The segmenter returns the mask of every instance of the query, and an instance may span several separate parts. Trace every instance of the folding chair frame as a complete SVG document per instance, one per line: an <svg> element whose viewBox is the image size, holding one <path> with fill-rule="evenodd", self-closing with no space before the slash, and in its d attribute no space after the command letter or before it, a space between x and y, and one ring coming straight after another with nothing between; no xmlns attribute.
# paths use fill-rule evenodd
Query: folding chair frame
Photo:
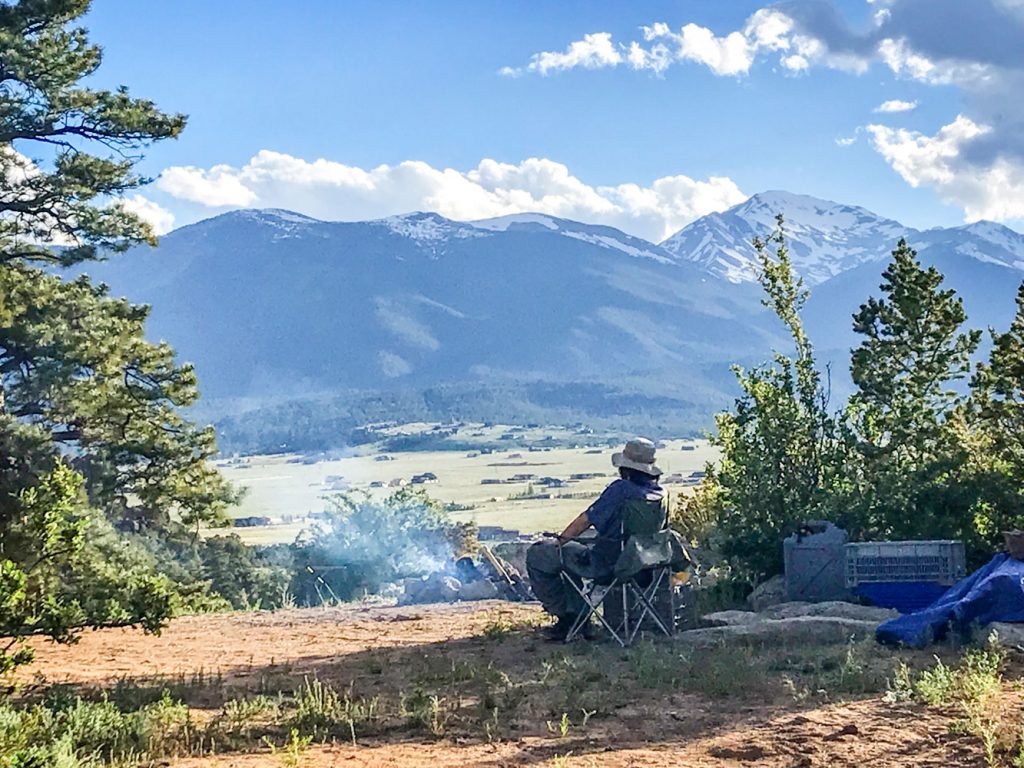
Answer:
<svg viewBox="0 0 1024 768"><path fill-rule="evenodd" d="M657 566L642 572L658 572L656 576L646 588L640 588L635 576L625 580L615 577L609 585L602 585L591 579L585 579L582 587L563 568L561 575L564 582L571 587L584 602L585 608L579 614L566 635L565 642L573 642L594 615L622 648L633 644L646 616L650 616L664 635L670 637L673 633L659 614L652 601L670 569L668 566ZM599 611L609 596L620 591L623 602L623 618L618 627L613 627L606 618L603 610ZM629 598L632 594L639 602L641 611L631 626Z"/></svg>

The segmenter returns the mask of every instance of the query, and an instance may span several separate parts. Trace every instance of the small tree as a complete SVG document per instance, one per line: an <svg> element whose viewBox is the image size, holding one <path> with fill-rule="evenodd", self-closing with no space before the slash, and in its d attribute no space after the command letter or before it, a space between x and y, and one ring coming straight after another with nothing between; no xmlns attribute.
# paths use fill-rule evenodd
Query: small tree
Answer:
<svg viewBox="0 0 1024 768"><path fill-rule="evenodd" d="M860 515L870 535L885 538L954 537L971 538L975 532L972 523L973 492L960 481L967 456L963 429L958 430L954 418L965 397L951 386L969 375L972 355L980 342L980 332L961 330L967 316L953 289L942 289L943 276L933 267L924 269L905 240L900 240L883 278L881 298L869 298L854 317L854 330L864 338L852 354L851 371L857 390L850 401L849 414L854 429L861 472L858 478L857 498Z"/></svg>
<svg viewBox="0 0 1024 768"><path fill-rule="evenodd" d="M782 572L782 539L808 519L833 519L845 484L843 469L846 443L843 427L828 410L829 393L816 366L813 349L799 315L809 295L801 280L794 275L785 241L782 215L778 216L778 229L764 241L753 241L761 268L759 280L766 295L762 302L781 319L793 342L793 356L776 353L772 362L749 371L734 369L743 394L736 400L734 410L717 415L718 434L711 441L723 452L720 462L708 466L703 489L693 498L692 505L712 504L720 550L747 568L754 579ZM705 511L692 508L682 512L681 518L707 518ZM775 254L769 254L769 245L775 245Z"/></svg>

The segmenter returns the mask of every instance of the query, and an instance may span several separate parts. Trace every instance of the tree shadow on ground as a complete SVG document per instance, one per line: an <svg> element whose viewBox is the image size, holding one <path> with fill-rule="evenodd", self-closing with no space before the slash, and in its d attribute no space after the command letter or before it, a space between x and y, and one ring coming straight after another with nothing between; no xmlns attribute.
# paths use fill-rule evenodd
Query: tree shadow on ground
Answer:
<svg viewBox="0 0 1024 768"><path fill-rule="evenodd" d="M301 654L279 662L239 665L217 671L154 677L126 677L101 687L64 686L62 691L92 698L106 696L128 711L168 694L198 711L205 722L218 724L221 750L249 751L263 739L280 740L295 726L319 740L342 744L353 741L362 748L435 741L463 745L503 745L492 763L476 761L478 765L535 764L571 753L576 756L658 748L685 749L688 744L750 730L789 714L812 710L833 701L876 696L885 688L897 657L923 665L926 654L896 653L870 645L804 645L747 641L696 650L674 640L644 641L627 650L609 642L564 644L544 643L535 628L498 625L468 637L373 647L373 638L366 638L367 647L333 656ZM266 697L278 714L240 719L235 702ZM750 761L766 746L721 745L721 760ZM35 697L53 697L60 690L53 686L32 692ZM392 625L381 629L393 642L401 627ZM815 738L830 737L828 722ZM296 702L307 698L305 711Z"/></svg>

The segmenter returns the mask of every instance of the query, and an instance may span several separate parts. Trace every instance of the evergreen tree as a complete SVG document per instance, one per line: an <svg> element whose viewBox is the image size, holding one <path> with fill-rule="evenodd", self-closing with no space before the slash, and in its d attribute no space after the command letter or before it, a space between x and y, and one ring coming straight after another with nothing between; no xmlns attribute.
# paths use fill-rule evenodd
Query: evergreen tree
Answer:
<svg viewBox="0 0 1024 768"><path fill-rule="evenodd" d="M794 275L784 237L782 216L778 216L778 229L765 241L754 241L761 270L758 278L765 293L764 304L781 319L793 342L793 356L776 353L772 362L749 371L734 369L742 391L733 411L721 413L716 418L718 432L711 442L721 450L722 460L708 468L706 481L691 503L679 516L685 529L687 520L717 519L717 542L723 553L745 566L754 579L782 572L782 539L810 519L835 519L844 493L844 461L846 440L843 427L829 411L829 392L816 365L813 348L799 315L809 295L801 280ZM701 506L712 505L711 516ZM774 256L768 250L774 244Z"/></svg>
<svg viewBox="0 0 1024 768"><path fill-rule="evenodd" d="M212 431L197 428L177 411L198 396L191 367L176 365L170 347L145 342L142 328L148 309L112 299L85 277L66 281L55 270L155 241L150 228L122 204L126 193L146 182L132 170L147 145L179 134L185 116L164 114L149 101L132 97L124 87L111 92L82 85L100 66L101 53L77 22L88 11L89 0L22 0L0 4L0 634L15 643L0 652L0 669L25 660L18 638L39 632L66 641L81 627L140 622L153 629L166 617L171 604L166 583L152 575L152 560L116 538L103 513L115 520L128 515L142 524L167 525L171 516L193 526L219 519L234 493L206 464L214 449Z"/></svg>
<svg viewBox="0 0 1024 768"><path fill-rule="evenodd" d="M952 386L969 375L972 355L980 342L980 332L961 330L967 316L953 289L942 289L943 276L933 267L924 269L904 239L899 241L891 263L883 274L882 298L869 298L854 317L854 330L865 338L852 354L851 371L857 390L850 402L849 413L856 435L861 469L857 495L860 515L869 535L885 538L955 537L969 539L976 534L972 524L973 490L960 481L968 450L954 417L965 398Z"/></svg>
<svg viewBox="0 0 1024 768"><path fill-rule="evenodd" d="M979 365L972 383L971 416L974 422L974 442L971 453L973 470L980 476L976 481L985 488L985 503L976 516L978 523L989 537L996 539L1002 530L1024 526L1024 283L1016 295L1016 314L1008 330L1003 333L992 332L992 347L988 362Z"/></svg>

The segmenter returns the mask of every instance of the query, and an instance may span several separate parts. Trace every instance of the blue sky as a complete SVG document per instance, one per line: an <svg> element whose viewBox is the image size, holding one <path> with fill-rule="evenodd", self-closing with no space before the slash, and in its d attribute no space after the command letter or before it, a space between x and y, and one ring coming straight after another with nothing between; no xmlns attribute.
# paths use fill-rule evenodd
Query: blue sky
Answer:
<svg viewBox="0 0 1024 768"><path fill-rule="evenodd" d="M97 83L129 85L133 92L191 116L182 138L150 149L142 171L160 180L132 201L164 230L236 207L284 207L327 219L352 220L429 208L454 218L474 218L528 209L605 223L657 240L699 216L766 189L783 189L859 204L918 228L994 217L1020 229L1024 212L1024 171L1013 141L1015 116L993 106L1011 94L1019 72L1013 60L988 51L986 23L1024 31L1020 0L976 0L989 14L966 32L979 38L951 48L935 20L949 4L946 0L852 0L838 3L677 0L673 2L299 2L178 0L171 4L97 0L85 23L106 54ZM875 112L886 101L903 101L907 111Z"/></svg>

